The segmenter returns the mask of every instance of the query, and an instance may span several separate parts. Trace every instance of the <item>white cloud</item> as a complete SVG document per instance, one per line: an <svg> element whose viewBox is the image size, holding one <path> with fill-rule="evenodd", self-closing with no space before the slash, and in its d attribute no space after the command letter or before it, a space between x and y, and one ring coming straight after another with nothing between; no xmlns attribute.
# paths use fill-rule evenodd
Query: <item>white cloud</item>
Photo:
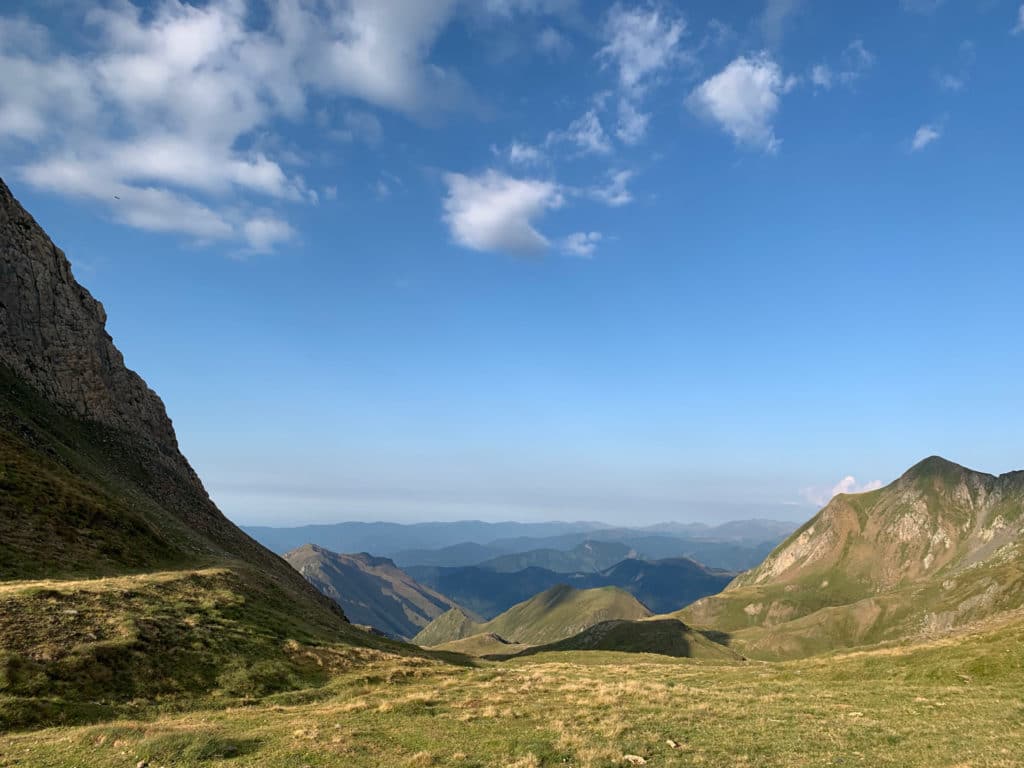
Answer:
<svg viewBox="0 0 1024 768"><path fill-rule="evenodd" d="M253 14L254 0L210 0L202 4L160 0L144 10L125 0L93 7L83 3L64 10L85 27L93 45L76 55L54 48L44 27L22 19L0 19L0 142L20 141L18 173L36 185L60 192L74 174L87 174L102 192L89 196L110 206L113 217L131 225L211 239L250 241L247 233L258 233L259 248L282 242L283 227L273 230L261 219L247 230L245 210L257 208L250 195L315 203L318 194L307 189L301 177L286 169L298 159L288 148L272 149L275 120L305 120L308 97L315 91L329 99L338 96L361 99L375 106L411 112L451 107L465 90L459 75L429 62L433 44L456 10L457 0L357 0L313 2L285 0L268 4L269 14ZM382 135L378 117L361 109L345 110L338 125L321 126L347 140L378 141ZM168 210L189 211L197 215L181 217L179 225L146 203L159 196L170 201ZM513 10L539 10L546 3L515 2Z"/></svg>
<svg viewBox="0 0 1024 768"><path fill-rule="evenodd" d="M596 109L590 109L583 115L571 123L565 131L549 133L546 142L549 145L564 141L575 144L583 154L609 154L612 150L611 142L602 125Z"/></svg>
<svg viewBox="0 0 1024 768"><path fill-rule="evenodd" d="M847 47L844 51L842 58L849 72L862 72L872 67L875 61L875 54L869 51L861 39L854 39Z"/></svg>
<svg viewBox="0 0 1024 768"><path fill-rule="evenodd" d="M549 240L535 228L533 222L548 210L560 207L564 202L564 197L558 185L551 181L513 178L494 170L489 170L479 175L472 177L457 173L447 173L444 178L448 191L443 204L445 221L455 242L468 248L480 251L496 251L514 254L530 254L545 251L549 246Z"/></svg>
<svg viewBox="0 0 1024 768"><path fill-rule="evenodd" d="M278 218L270 216L263 216L250 219L243 224L243 231L247 242L251 250L258 253L265 253L273 250L275 246L294 238L295 232L287 222Z"/></svg>
<svg viewBox="0 0 1024 768"><path fill-rule="evenodd" d="M545 159L544 153L537 147L517 141L513 141L509 146L504 149L492 145L491 150L494 155L505 159L510 163L516 165L532 165L542 163Z"/></svg>
<svg viewBox="0 0 1024 768"><path fill-rule="evenodd" d="M793 78L785 78L778 64L764 52L752 58L742 56L734 60L721 72L713 76L694 89L687 101L691 110L715 121L734 138L737 143L775 153L782 142L774 134L773 121L779 108L780 97L794 87L796 82Z"/></svg>
<svg viewBox="0 0 1024 768"><path fill-rule="evenodd" d="M1024 3L1019 8L1017 14L1017 21L1015 26L1012 30L1012 34L1017 35L1024 33Z"/></svg>
<svg viewBox="0 0 1024 768"><path fill-rule="evenodd" d="M937 79L940 87L947 90L956 92L962 90L966 84L965 78L960 75L954 75L949 73L939 74Z"/></svg>
<svg viewBox="0 0 1024 768"><path fill-rule="evenodd" d="M825 64L819 64L812 67L811 74L811 82L816 86L827 90L831 88L833 83L833 74L829 66Z"/></svg>
<svg viewBox="0 0 1024 768"><path fill-rule="evenodd" d="M912 151L921 151L933 142L938 140L942 135L940 129L932 125L923 125L916 131L911 143L911 147Z"/></svg>
<svg viewBox="0 0 1024 768"><path fill-rule="evenodd" d="M620 207L633 202L633 197L627 186L634 175L633 171L623 170L609 173L608 181L605 185L592 187L587 191L589 196L611 207Z"/></svg>
<svg viewBox="0 0 1024 768"><path fill-rule="evenodd" d="M563 252L567 254L582 258L591 258L602 237L601 232L580 232L574 233L565 238L562 244Z"/></svg>
<svg viewBox="0 0 1024 768"><path fill-rule="evenodd" d="M681 18L670 17L658 8L627 8L617 3L609 11L605 24L605 36L608 42L598 56L617 65L620 87L624 90L635 94L643 90L648 79L668 67L682 56L679 45L686 28L685 21Z"/></svg>
<svg viewBox="0 0 1024 768"><path fill-rule="evenodd" d="M883 488L883 483L878 480L872 481L862 484L858 484L855 477L851 475L847 475L830 488L826 486L812 486L801 489L800 494L807 501L817 506L823 506L836 496L842 494L852 494L865 493Z"/></svg>
<svg viewBox="0 0 1024 768"><path fill-rule="evenodd" d="M616 135L623 143L631 145L639 143L645 136L650 118L649 114L640 112L629 99L624 98L619 101L618 110L618 123L616 131Z"/></svg>
<svg viewBox="0 0 1024 768"><path fill-rule="evenodd" d="M556 56L566 56L572 51L572 45L563 34L553 27L546 27L538 33L536 40L537 48L544 54Z"/></svg>

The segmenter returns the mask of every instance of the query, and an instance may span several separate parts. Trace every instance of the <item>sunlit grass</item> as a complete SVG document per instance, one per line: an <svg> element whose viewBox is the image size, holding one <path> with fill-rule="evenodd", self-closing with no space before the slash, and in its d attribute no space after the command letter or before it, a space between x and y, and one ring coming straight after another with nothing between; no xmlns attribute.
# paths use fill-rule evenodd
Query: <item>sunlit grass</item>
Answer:
<svg viewBox="0 0 1024 768"><path fill-rule="evenodd" d="M1019 622L914 648L892 648L785 663L736 662L719 664L646 655L593 652L545 654L498 664L462 667L379 654L335 675L316 691L272 694L246 706L208 707L166 715L141 709L138 717L95 725L8 734L0 738L0 766L72 766L121 767L146 759L153 766L606 766L622 765L626 755L640 755L649 765L708 766L962 766L1019 767L1024 748L1024 639Z"/></svg>

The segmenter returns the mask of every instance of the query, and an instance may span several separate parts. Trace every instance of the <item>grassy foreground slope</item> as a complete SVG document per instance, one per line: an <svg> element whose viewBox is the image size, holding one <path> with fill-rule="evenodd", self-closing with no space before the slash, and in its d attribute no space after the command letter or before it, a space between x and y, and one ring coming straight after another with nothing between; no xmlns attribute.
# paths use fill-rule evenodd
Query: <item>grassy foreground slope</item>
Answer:
<svg viewBox="0 0 1024 768"><path fill-rule="evenodd" d="M513 607L488 622L479 623L456 608L439 617L412 640L419 645L436 646L483 633L496 634L507 641L531 645L553 642L572 636L600 622L617 619L639 619L651 615L650 611L631 595L617 588L609 587L586 590L578 590L564 584L555 586Z"/></svg>
<svg viewBox="0 0 1024 768"><path fill-rule="evenodd" d="M421 659L367 658L361 666L338 669L330 682L314 691L276 694L246 707L163 714L141 707L137 716L97 725L0 734L0 764L8 768L50 768L79 765L95 768L120 768L147 759L151 766L249 768L268 766L332 768L411 766L534 768L561 766L592 768L627 765L626 755L642 757L649 766L703 766L709 768L817 768L822 765L909 768L1019 768L1024 744L1024 627L1019 616L1014 621L911 647L893 647L779 663L678 660L666 657L593 652L552 653L460 669Z"/></svg>

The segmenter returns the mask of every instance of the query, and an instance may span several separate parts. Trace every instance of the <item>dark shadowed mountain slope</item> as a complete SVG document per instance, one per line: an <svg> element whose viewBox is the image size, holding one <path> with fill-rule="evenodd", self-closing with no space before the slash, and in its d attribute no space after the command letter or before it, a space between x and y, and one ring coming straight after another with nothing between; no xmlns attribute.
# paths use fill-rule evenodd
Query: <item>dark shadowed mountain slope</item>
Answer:
<svg viewBox="0 0 1024 768"><path fill-rule="evenodd" d="M338 554L313 545L306 545L286 554L285 559L322 593L334 600L344 609L349 619L356 624L368 625L398 639L410 639L433 620L455 606L448 598L416 582L388 559L374 557L368 554Z"/></svg>
<svg viewBox="0 0 1024 768"><path fill-rule="evenodd" d="M997 476L976 472L935 456L918 464L889 486L870 493L838 496L777 549L759 567L737 578L722 594L699 601L680 614L687 621L733 634L735 642L748 653L766 656L797 656L831 649L940 633L1024 605L1024 471Z"/></svg>
<svg viewBox="0 0 1024 768"><path fill-rule="evenodd" d="M591 583L618 587L632 594L655 613L664 613L677 610L703 597L720 592L733 579L734 573L705 568L702 564L686 558L676 558L649 562L635 559L625 560L591 577Z"/></svg>
<svg viewBox="0 0 1024 768"><path fill-rule="evenodd" d="M492 645L488 646L478 645L475 650L486 652L474 654L496 659L550 652L587 651L608 651L632 653L649 653L684 658L691 658L714 661L742 661L742 656L726 646L714 641L675 618L654 618L638 621L614 620L602 622L586 629L574 636L555 642L519 650ZM469 650L475 649L473 645L468 645Z"/></svg>

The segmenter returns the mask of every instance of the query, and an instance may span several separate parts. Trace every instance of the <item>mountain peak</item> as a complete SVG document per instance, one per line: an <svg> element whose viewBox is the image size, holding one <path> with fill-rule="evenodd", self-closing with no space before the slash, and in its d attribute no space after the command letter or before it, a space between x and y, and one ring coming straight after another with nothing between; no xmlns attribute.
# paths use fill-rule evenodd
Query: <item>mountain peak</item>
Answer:
<svg viewBox="0 0 1024 768"><path fill-rule="evenodd" d="M913 466L904 473L901 478L905 480L938 479L957 481L967 474L982 477L992 477L991 475L973 470L937 455L933 455L924 459Z"/></svg>

